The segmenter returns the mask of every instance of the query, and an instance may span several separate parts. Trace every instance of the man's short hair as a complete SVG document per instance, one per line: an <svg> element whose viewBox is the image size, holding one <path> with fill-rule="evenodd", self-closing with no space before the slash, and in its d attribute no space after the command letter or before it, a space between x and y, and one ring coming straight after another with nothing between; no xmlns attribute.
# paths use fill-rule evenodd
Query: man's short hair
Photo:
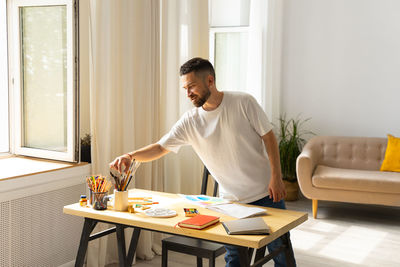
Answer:
<svg viewBox="0 0 400 267"><path fill-rule="evenodd" d="M195 75L202 72L212 75L215 80L215 71L213 66L208 60L197 57L189 60L180 67L180 76L187 74L193 71Z"/></svg>

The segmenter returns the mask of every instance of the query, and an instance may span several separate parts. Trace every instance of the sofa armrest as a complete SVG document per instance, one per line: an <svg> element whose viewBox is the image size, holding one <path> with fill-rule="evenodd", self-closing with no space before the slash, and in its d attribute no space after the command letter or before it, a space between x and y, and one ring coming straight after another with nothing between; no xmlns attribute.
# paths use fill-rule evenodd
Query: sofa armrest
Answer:
<svg viewBox="0 0 400 267"><path fill-rule="evenodd" d="M312 195L313 190L312 179L313 173L315 169L318 164L318 160L322 151L318 151L318 147L308 143L303 149L303 150L297 159L296 168L298 180L299 185L302 192L306 197L311 199L313 194Z"/></svg>

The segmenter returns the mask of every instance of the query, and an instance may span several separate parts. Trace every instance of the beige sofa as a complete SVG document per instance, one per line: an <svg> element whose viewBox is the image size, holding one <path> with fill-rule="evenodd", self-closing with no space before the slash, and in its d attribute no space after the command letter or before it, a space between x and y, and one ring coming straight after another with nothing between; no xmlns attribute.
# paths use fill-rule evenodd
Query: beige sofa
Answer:
<svg viewBox="0 0 400 267"><path fill-rule="evenodd" d="M307 198L312 199L313 218L317 217L318 200L323 200L358 203L387 205L392 206L400 206L400 173L396 172L383 172L379 171L382 162L384 158L387 142L387 138L348 137L326 136L318 136L311 139L304 147L302 152L297 159L297 172L299 185L302 192Z"/></svg>

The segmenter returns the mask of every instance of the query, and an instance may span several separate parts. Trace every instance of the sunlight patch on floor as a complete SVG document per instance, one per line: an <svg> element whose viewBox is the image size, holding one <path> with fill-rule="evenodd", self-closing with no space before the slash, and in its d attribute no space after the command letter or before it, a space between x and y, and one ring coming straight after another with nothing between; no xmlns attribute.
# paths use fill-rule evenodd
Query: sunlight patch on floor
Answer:
<svg viewBox="0 0 400 267"><path fill-rule="evenodd" d="M323 247L319 253L319 255L348 262L359 264L363 262L363 261L378 245L387 236L387 232L373 230L363 227L351 226L336 238Z"/></svg>
<svg viewBox="0 0 400 267"><path fill-rule="evenodd" d="M307 250L317 245L317 243L323 239L324 237L323 235L304 231L296 229L294 229L290 231L291 239L293 248L296 249Z"/></svg>
<svg viewBox="0 0 400 267"><path fill-rule="evenodd" d="M331 232L337 225L331 223L321 222L316 222L312 227L313 230L323 232Z"/></svg>

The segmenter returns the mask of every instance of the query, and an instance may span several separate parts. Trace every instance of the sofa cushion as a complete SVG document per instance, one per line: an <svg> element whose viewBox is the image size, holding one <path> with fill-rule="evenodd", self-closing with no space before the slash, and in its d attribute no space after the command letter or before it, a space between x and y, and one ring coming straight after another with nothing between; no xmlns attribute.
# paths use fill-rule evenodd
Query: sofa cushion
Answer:
<svg viewBox="0 0 400 267"><path fill-rule="evenodd" d="M312 178L313 186L320 188L348 190L371 192L392 193L400 193L400 173L390 172L385 172L365 170L359 170L338 168L334 168L322 165L318 165Z"/></svg>

